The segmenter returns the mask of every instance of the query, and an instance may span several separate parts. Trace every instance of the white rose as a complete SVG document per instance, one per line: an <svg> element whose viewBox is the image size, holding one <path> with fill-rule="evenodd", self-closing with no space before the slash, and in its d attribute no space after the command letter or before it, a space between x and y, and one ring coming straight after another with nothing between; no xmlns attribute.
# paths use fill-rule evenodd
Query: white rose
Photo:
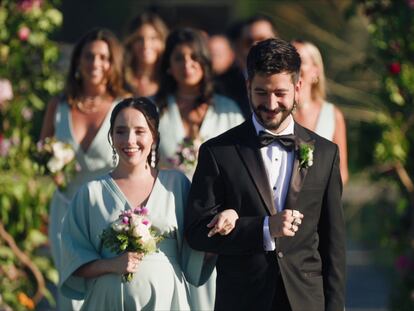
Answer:
<svg viewBox="0 0 414 311"><path fill-rule="evenodd" d="M123 220L119 220L115 222L111 225L113 230L117 232L121 232L126 230L128 226L128 225L125 224L121 221Z"/></svg>
<svg viewBox="0 0 414 311"><path fill-rule="evenodd" d="M65 164L62 160L62 159L55 157L53 157L48 161L47 166L47 167L51 173L55 173L61 170Z"/></svg>
<svg viewBox="0 0 414 311"><path fill-rule="evenodd" d="M52 147L54 156L62 160L64 164L67 164L68 163L74 158L75 154L72 148L68 147L65 143L59 141L54 143L53 143Z"/></svg>
<svg viewBox="0 0 414 311"><path fill-rule="evenodd" d="M143 223L144 218L140 217L133 217L131 220L131 226L133 227L132 234L135 237L140 237L142 242L145 243L152 239L152 237L149 230L150 226L150 223L146 224Z"/></svg>

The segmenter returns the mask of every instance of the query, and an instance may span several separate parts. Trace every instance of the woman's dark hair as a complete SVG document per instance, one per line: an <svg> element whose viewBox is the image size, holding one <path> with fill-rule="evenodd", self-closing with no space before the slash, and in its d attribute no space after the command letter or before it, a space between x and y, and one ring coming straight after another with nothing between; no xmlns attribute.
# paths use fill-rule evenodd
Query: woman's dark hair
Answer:
<svg viewBox="0 0 414 311"><path fill-rule="evenodd" d="M160 88L156 96L156 100L161 112L167 107L167 96L175 93L177 89L177 84L172 75L168 74L168 70L170 67L170 58L176 46L184 44L190 46L194 51L195 57L202 67L203 73L203 77L200 83L200 93L196 101L195 107L196 107L203 103L210 103L214 92L211 60L208 48L206 35L200 31L192 28L182 28L174 31L167 37L166 46L161 62L161 75Z"/></svg>
<svg viewBox="0 0 414 311"><path fill-rule="evenodd" d="M140 97L136 98L127 98L118 103L114 108L111 114L110 123L110 128L108 134L108 140L112 146L111 139L113 133L115 121L119 113L123 110L127 108L133 108L141 112L144 116L151 132L156 146L155 150L156 154L156 159L155 164L158 164L159 158L158 148L160 141L160 136L158 128L159 126L159 115L157 107L151 100L146 97ZM151 154L149 154L147 160L150 165L151 162Z"/></svg>
<svg viewBox="0 0 414 311"><path fill-rule="evenodd" d="M256 74L276 74L286 72L292 75L292 82L296 83L299 78L301 62L300 56L293 45L281 39L276 38L272 38L257 43L251 48L247 57L247 64L248 78L251 82Z"/></svg>
<svg viewBox="0 0 414 311"><path fill-rule="evenodd" d="M100 40L104 41L108 46L110 57L110 69L108 79L107 91L115 98L125 94L123 87L123 49L116 36L109 30L101 28L96 28L86 33L76 44L73 50L70 63L66 84L66 95L70 104L76 99L79 99L83 91L82 86L82 79L79 75L78 69L81 55L84 48L89 43Z"/></svg>

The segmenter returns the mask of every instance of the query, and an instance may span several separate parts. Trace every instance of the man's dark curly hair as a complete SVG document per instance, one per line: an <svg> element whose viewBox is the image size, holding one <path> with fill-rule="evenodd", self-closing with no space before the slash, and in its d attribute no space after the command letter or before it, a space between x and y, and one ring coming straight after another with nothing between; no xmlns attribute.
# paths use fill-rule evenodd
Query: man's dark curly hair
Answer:
<svg viewBox="0 0 414 311"><path fill-rule="evenodd" d="M251 48L247 57L247 66L248 80L252 81L252 80L256 74L260 74L271 75L286 72L292 74L292 80L295 84L299 78L301 62L300 56L293 45L281 39L275 38L271 38L257 43Z"/></svg>

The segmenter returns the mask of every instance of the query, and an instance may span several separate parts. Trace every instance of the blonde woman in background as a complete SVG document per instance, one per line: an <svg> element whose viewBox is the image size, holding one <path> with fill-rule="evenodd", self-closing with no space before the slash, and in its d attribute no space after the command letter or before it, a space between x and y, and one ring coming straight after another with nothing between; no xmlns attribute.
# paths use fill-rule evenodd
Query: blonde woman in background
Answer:
<svg viewBox="0 0 414 311"><path fill-rule="evenodd" d="M303 126L315 132L321 136L337 144L339 148L340 158L340 168L343 184L347 184L348 178L347 149L346 126L343 114L336 106L326 101L326 85L323 61L321 54L317 47L313 44L309 42L295 39L292 43L300 55L302 63L300 76L302 81L300 96L295 114L294 115L295 120Z"/></svg>
<svg viewBox="0 0 414 311"><path fill-rule="evenodd" d="M129 27L129 34L125 41L126 59L126 63L125 78L127 87L135 96L152 96L159 90L159 66L161 57L164 51L166 38L168 34L168 28L160 17L153 13L143 13L132 20Z"/></svg>

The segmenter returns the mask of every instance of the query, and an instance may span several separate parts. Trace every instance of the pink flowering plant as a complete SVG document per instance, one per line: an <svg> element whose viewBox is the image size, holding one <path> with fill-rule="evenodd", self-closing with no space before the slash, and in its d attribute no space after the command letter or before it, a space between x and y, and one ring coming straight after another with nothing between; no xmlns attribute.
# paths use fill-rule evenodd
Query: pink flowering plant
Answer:
<svg viewBox="0 0 414 311"><path fill-rule="evenodd" d="M122 211L117 220L110 224L108 228L104 230L101 236L104 247L109 248L113 253L120 254L126 252L137 252L146 255L157 251L157 244L162 240L162 236L158 234L157 230L153 228L151 222L148 217L148 209L145 207L137 207L132 210ZM128 273L123 276L124 281L129 282L133 279L133 273Z"/></svg>
<svg viewBox="0 0 414 311"><path fill-rule="evenodd" d="M58 140L52 136L37 144L34 154L35 159L39 165L39 171L44 174L51 176L57 187L61 190L65 190L68 184L79 169L79 166L75 158L75 153L71 145Z"/></svg>
<svg viewBox="0 0 414 311"><path fill-rule="evenodd" d="M180 143L174 156L169 159L169 162L175 167L187 174L191 174L194 170L197 163L198 156L198 152L203 140L199 138L195 139L188 138L184 138L182 142Z"/></svg>
<svg viewBox="0 0 414 311"><path fill-rule="evenodd" d="M39 165L33 157L47 102L62 91L64 84L63 68L59 68L60 52L59 45L51 39L62 23L63 17L59 9L62 0L0 0L0 7L0 203L0 310L9 310L22 311L32 309L42 309L41 302L47 302L52 309L56 308L53 296L46 284L58 284L58 274L46 249L48 244L47 233L48 206L55 188L49 177L39 176Z"/></svg>

